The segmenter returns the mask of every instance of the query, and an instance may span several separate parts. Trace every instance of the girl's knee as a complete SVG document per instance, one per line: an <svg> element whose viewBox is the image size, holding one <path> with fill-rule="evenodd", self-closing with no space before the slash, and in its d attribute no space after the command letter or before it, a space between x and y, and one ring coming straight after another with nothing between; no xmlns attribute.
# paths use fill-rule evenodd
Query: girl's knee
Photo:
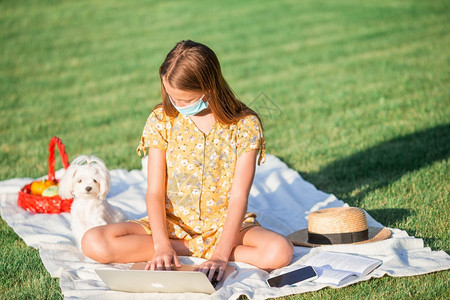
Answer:
<svg viewBox="0 0 450 300"><path fill-rule="evenodd" d="M292 261L293 253L293 247L292 243L283 236L280 235L275 238L268 244L264 246L266 255L265 263L266 265L262 268L270 270L281 268L287 266Z"/></svg>
<svg viewBox="0 0 450 300"><path fill-rule="evenodd" d="M81 242L81 249L84 254L88 257L101 263L107 263L111 262L111 258L107 256L108 252L108 244L107 237L102 227L96 227L88 230L84 235Z"/></svg>
<svg viewBox="0 0 450 300"><path fill-rule="evenodd" d="M251 259L252 263L262 269L269 270L277 269L286 266L291 262L293 255L293 244L284 236L269 230L262 227L254 227L254 229L250 229L247 233L246 241L248 246L253 247L255 251L256 249L255 256Z"/></svg>

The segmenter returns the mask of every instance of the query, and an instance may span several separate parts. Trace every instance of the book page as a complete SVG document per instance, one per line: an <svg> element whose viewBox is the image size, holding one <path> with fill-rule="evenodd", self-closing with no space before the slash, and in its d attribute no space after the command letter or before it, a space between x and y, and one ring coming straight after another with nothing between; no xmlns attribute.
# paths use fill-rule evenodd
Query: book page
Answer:
<svg viewBox="0 0 450 300"><path fill-rule="evenodd" d="M342 253L332 252L322 252L316 255L315 255L306 261L305 265L320 267L330 268L338 270L342 270L356 273L359 276L365 276L372 271L381 264L381 261L377 259L369 258L356 255Z"/></svg>
<svg viewBox="0 0 450 300"><path fill-rule="evenodd" d="M338 286L357 279L358 275L354 273L346 271L330 269L331 268L315 267L314 267L319 277L313 281L315 282L327 284L332 284Z"/></svg>

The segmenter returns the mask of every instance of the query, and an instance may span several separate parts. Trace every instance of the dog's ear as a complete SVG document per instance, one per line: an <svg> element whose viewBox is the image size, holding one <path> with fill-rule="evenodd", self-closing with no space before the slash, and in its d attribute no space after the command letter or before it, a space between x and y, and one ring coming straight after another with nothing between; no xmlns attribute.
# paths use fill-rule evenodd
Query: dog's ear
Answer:
<svg viewBox="0 0 450 300"><path fill-rule="evenodd" d="M98 157L94 155L92 155L88 157L88 165L96 170L97 176L98 174L97 178L99 181L100 185L100 189L98 195L98 199L102 200L106 199L106 197L109 191L110 185L110 174L108 169L103 161Z"/></svg>
<svg viewBox="0 0 450 300"><path fill-rule="evenodd" d="M59 186L58 190L59 196L63 199L70 199L74 197L73 192L73 179L76 173L78 165L71 165L65 172L63 176L59 182Z"/></svg>
<svg viewBox="0 0 450 300"><path fill-rule="evenodd" d="M101 168L101 178L99 196L98 194L99 199L106 199L107 195L109 191L110 185L110 174L107 168L105 167L106 168Z"/></svg>

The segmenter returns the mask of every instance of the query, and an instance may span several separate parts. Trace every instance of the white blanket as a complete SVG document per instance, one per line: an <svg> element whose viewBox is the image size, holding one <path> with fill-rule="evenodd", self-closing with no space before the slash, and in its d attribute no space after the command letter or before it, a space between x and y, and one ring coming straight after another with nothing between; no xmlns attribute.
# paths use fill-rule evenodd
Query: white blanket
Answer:
<svg viewBox="0 0 450 300"><path fill-rule="evenodd" d="M191 299L210 298L202 294L133 294L110 291L95 273L94 269L105 268L115 268L126 269L131 265L101 265L87 258L74 246L70 226L70 215L66 213L57 215L31 214L18 207L16 203L18 190L33 179L27 178L0 181L0 200L1 216L28 245L38 249L43 262L52 277L59 277L61 288L65 298L126 299L141 299L157 297L163 299ZM333 195L319 191L311 184L303 180L297 172L289 168L275 156L268 155L266 163L257 168L256 174L249 201L249 211L258 213L258 220L263 226L285 235L297 230L307 227L307 216L310 212L329 207L347 206ZM295 247L294 258L291 265L301 265L309 257L321 251L333 251L360 254L382 260L382 265L367 276L356 281L367 280L372 277L381 277L387 274L391 276L409 276L423 274L450 268L450 256L443 251L432 251L423 245L423 240L408 236L406 232L392 228L392 238L374 244L352 245L339 245L314 248ZM327 285L311 282L296 287L270 288L264 283L269 274L250 265L242 263L234 263L238 270L228 277L221 288L210 297L214 299L235 299L242 295L246 295L251 299L261 299L284 296L322 289ZM109 201L127 212L130 218L138 218L145 215L146 171L142 170L111 170L112 180ZM182 257L182 263L200 263L202 259ZM369 216L368 221L370 226L382 226ZM63 170L58 170L57 178L61 177ZM277 269L274 274L282 272Z"/></svg>

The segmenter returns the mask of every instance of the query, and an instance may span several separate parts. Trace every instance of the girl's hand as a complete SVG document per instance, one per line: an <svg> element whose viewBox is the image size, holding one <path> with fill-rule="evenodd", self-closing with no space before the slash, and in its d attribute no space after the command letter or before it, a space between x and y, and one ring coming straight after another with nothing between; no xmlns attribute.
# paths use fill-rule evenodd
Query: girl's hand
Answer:
<svg viewBox="0 0 450 300"><path fill-rule="evenodd" d="M165 269L167 270L171 270L172 262L176 267L180 268L181 266L176 253L172 247L168 246L156 250L151 261L146 264L145 270L161 270Z"/></svg>
<svg viewBox="0 0 450 300"><path fill-rule="evenodd" d="M218 273L217 277L217 281L220 281L222 278L227 265L228 261L223 259L212 258L207 261L204 262L198 266L195 270L196 271L200 271L206 274L209 280L212 281L213 277L216 272Z"/></svg>

